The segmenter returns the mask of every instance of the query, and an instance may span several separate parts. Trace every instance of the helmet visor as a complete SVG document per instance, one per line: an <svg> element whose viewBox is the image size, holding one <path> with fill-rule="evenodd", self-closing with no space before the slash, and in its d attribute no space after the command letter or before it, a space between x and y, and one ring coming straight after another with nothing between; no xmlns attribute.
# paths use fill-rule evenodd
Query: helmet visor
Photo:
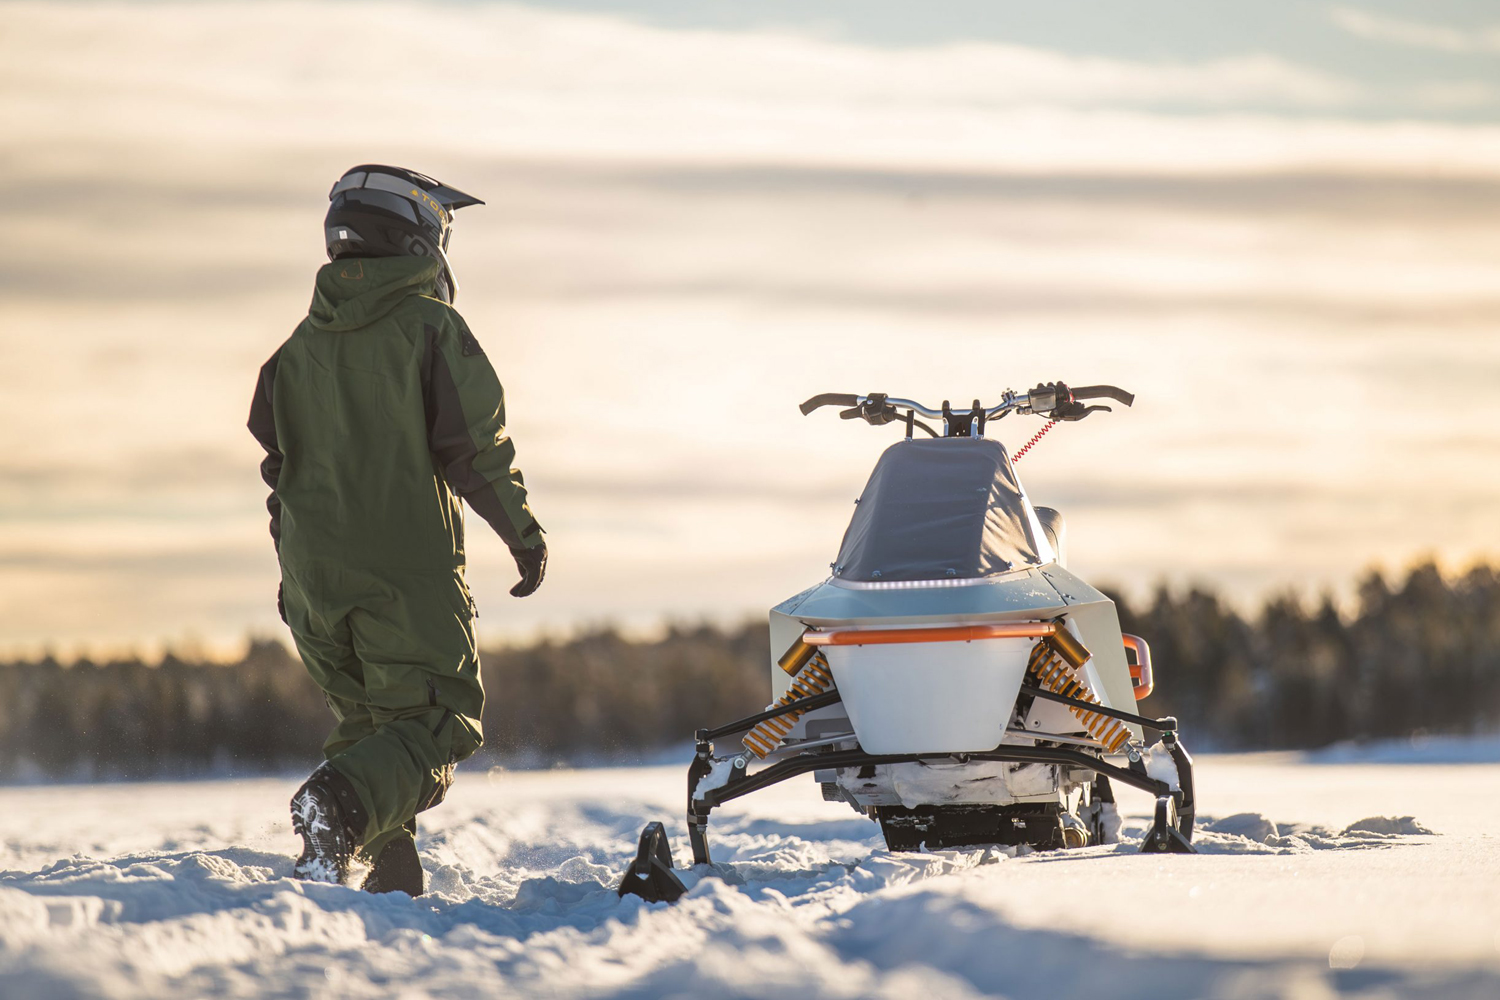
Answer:
<svg viewBox="0 0 1500 1000"><path fill-rule="evenodd" d="M408 199L398 195L376 190L356 189L347 191L342 194L342 204L357 204L364 207L376 209L396 216L411 224L421 224L425 221L419 218L416 206Z"/></svg>

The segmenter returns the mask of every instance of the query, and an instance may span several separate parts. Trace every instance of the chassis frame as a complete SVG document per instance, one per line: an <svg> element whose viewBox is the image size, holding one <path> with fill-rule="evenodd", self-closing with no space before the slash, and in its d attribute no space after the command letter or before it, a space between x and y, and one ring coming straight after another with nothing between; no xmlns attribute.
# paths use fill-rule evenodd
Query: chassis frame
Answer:
<svg viewBox="0 0 1500 1000"><path fill-rule="evenodd" d="M1080 707L1160 733L1175 765L1178 788L1148 774L1140 754L1132 748L1127 767L1103 761L1101 752L1058 746L1001 745L987 751L955 754L869 754L860 749L839 750L823 747L800 751L750 774L747 752L715 759L712 741L749 730L761 721L795 711L806 712L842 701L836 690L781 705L710 730L698 730L695 736L695 755L687 774L687 821L694 866L712 864L707 830L710 814L718 806L796 776L818 770L936 761L991 761L1063 765L1086 770L1153 795L1156 801L1154 819L1141 846L1141 853L1197 853L1191 842L1196 808L1191 757L1177 735L1177 720L1169 716L1155 719L1062 696L1030 684L1022 684L1021 694ZM673 901L686 890L675 874L662 823L652 822L643 830L637 857L619 886L619 894L637 894L651 901ZM715 762L731 761L727 780L698 792L702 779L713 773Z"/></svg>

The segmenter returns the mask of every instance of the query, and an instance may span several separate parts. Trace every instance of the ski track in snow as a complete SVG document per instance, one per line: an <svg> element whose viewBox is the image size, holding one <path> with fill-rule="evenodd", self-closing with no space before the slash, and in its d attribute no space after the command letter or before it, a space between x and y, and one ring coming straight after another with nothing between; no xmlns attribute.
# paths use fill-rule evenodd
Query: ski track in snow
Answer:
<svg viewBox="0 0 1500 1000"><path fill-rule="evenodd" d="M646 819L666 819L679 865L688 859L681 821L683 768L469 774L424 824L419 844L431 891L419 900L294 881L285 803L297 779L0 789L0 998L363 997L908 997L1500 997L1500 890L1492 823L1463 806L1500 775L1500 767L1328 767L1263 755L1203 760L1198 783L1210 816L1200 821L1197 856L1138 856L1146 803L1121 793L1128 842L1068 852L1024 854L994 849L918 855L886 852L874 824L818 797L813 784L798 780L715 813L711 833L719 875L683 872L691 892L676 907L617 898L613 890ZM1381 802L1421 805L1417 818L1363 808Z"/></svg>

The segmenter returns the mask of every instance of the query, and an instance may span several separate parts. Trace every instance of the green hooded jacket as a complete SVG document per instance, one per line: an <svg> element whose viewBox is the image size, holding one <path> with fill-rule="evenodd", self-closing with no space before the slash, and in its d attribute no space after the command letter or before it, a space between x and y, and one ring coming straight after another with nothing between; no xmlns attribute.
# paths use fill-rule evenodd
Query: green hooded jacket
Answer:
<svg viewBox="0 0 1500 1000"><path fill-rule="evenodd" d="M505 430L503 390L486 355L458 313L435 295L439 263L427 257L344 259L320 268L309 315L261 370L248 427L267 452L261 472L270 489L271 532L283 567L291 570L326 563L349 569L412 571L455 569L464 565L462 496L514 551L542 544L542 532L529 508L522 475L513 465L515 449Z"/></svg>

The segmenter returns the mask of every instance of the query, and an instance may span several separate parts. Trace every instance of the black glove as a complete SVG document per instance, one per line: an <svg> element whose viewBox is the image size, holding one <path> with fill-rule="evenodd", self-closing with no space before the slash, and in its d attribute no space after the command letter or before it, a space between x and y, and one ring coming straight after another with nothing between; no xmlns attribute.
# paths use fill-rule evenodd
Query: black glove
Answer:
<svg viewBox="0 0 1500 1000"><path fill-rule="evenodd" d="M509 590L513 597L526 597L535 592L542 583L545 573L547 557L547 546L543 543L529 549L517 550L512 553L522 580Z"/></svg>
<svg viewBox="0 0 1500 1000"><path fill-rule="evenodd" d="M278 588L276 602L279 615L284 624L289 624L287 617L284 599L284 589L282 584L278 584Z"/></svg>

